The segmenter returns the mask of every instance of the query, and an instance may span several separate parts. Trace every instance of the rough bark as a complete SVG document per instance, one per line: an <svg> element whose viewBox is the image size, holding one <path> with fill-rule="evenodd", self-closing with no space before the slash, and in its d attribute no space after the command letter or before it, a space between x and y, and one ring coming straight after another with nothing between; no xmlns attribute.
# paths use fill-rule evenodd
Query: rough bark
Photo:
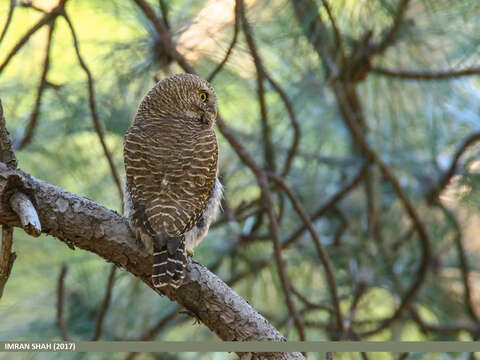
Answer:
<svg viewBox="0 0 480 360"><path fill-rule="evenodd" d="M39 180L17 169L9 169L0 162L0 224L21 227L21 222L9 206L9 197L19 191L29 196L37 211L41 224L42 232L56 237L72 248L76 247L93 252L140 278L153 289L151 282L152 257L138 246L125 217L94 202ZM177 291L168 293L169 298L184 306L223 340L228 341L286 341L282 334L244 300L208 269L194 261L190 261L184 283ZM304 357L299 353L253 354L253 358L301 359Z"/></svg>

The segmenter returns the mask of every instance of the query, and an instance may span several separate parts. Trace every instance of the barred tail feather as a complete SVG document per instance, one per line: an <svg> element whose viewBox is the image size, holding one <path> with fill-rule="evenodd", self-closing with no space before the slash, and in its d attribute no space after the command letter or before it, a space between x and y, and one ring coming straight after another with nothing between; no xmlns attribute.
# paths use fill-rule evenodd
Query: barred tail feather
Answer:
<svg viewBox="0 0 480 360"><path fill-rule="evenodd" d="M185 246L185 242L182 235L182 239L178 243L178 247L174 248L167 248L168 241L162 245L154 243L154 260L152 280L154 287L159 288L169 286L177 289L182 284L185 274L185 269L187 257Z"/></svg>

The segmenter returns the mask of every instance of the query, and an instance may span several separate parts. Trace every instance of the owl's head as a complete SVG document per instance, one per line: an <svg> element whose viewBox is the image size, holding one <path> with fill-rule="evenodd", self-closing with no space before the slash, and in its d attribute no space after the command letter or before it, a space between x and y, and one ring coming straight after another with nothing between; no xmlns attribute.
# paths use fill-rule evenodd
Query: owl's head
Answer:
<svg viewBox="0 0 480 360"><path fill-rule="evenodd" d="M154 118L158 116L180 121L185 121L203 128L212 127L215 121L217 114L217 98L213 87L205 80L196 75L185 73L168 76L158 82L149 92L145 97L140 105L139 112L148 113L149 118Z"/></svg>

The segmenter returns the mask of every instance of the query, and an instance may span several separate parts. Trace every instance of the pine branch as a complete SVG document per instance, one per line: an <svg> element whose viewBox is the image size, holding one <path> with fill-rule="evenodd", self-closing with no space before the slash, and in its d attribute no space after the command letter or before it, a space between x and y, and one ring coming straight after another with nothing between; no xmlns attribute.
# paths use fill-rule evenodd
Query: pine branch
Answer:
<svg viewBox="0 0 480 360"><path fill-rule="evenodd" d="M30 194L38 212L43 233L56 237L71 247L77 247L94 253L113 263L139 278L156 291L151 282L151 273L153 257L137 247L136 241L129 227L127 218L94 202L71 193L37 179L17 169L9 169L0 162L0 197L4 198L5 194L13 188L19 191ZM224 341L285 341L284 337L261 315L219 278L202 265L191 260L188 264L186 277L182 286L175 292L168 292L169 298L185 307ZM20 226L19 219L12 213L8 204L3 201L0 205L0 225ZM279 359L303 359L300 353L276 353L269 356ZM263 352L262 356L268 356Z"/></svg>

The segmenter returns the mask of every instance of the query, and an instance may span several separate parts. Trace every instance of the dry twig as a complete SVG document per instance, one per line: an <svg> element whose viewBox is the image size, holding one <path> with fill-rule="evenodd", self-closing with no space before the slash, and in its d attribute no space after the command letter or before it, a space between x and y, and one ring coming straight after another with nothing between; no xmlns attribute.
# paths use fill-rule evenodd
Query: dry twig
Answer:
<svg viewBox="0 0 480 360"><path fill-rule="evenodd" d="M63 10L62 15L66 21L70 29L73 40L75 51L79 62L87 77L90 109L93 123L105 156L108 162L113 179L116 185L119 197L121 200L121 208L123 208L123 189L121 180L112 158L112 156L106 144L104 137L104 132L98 115L94 87L94 81L90 71L83 58L80 52L78 40L72 23L67 13Z"/></svg>
<svg viewBox="0 0 480 360"><path fill-rule="evenodd" d="M67 266L63 264L60 271L57 284L57 310L56 315L57 313L56 322L58 329L59 327L61 337L63 341L68 341L67 330L64 323L64 314L65 292L65 278L68 271Z"/></svg>

